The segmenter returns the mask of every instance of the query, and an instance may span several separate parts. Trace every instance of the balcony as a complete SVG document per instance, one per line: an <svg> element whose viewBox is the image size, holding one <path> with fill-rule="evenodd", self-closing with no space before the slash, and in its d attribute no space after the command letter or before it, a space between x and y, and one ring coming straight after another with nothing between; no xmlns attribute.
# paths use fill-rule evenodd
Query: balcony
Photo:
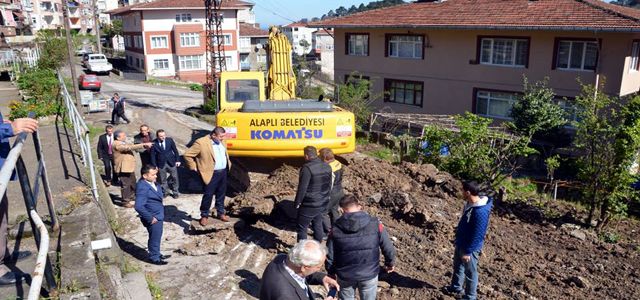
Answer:
<svg viewBox="0 0 640 300"><path fill-rule="evenodd" d="M0 33L1 33L6 37L11 37L16 36L16 31L15 27L5 26L0 26Z"/></svg>
<svg viewBox="0 0 640 300"><path fill-rule="evenodd" d="M249 62L241 62L240 65L241 70L244 71L249 71L251 68L251 63Z"/></svg>

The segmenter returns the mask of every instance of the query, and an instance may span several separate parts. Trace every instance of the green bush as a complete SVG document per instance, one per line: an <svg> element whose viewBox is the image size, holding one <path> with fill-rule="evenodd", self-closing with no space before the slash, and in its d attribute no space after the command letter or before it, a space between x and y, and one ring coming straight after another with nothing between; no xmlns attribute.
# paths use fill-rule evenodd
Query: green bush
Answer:
<svg viewBox="0 0 640 300"><path fill-rule="evenodd" d="M208 100L203 106L203 109L206 113L213 114L217 113L218 108L217 101L213 99Z"/></svg>
<svg viewBox="0 0 640 300"><path fill-rule="evenodd" d="M614 244L618 243L620 239L620 237L617 233L609 232L605 232L599 235L601 240L607 243Z"/></svg>
<svg viewBox="0 0 640 300"><path fill-rule="evenodd" d="M57 77L54 71L46 68L37 67L29 69L18 75L17 84L18 88L23 91L26 100L22 101L13 101L10 105L11 112L9 118L14 119L28 116L28 112L34 112L37 118L61 113L64 107L59 100L59 93L60 89Z"/></svg>
<svg viewBox="0 0 640 300"><path fill-rule="evenodd" d="M196 84L194 83L189 85L189 89L192 91L203 91L203 86L200 84Z"/></svg>

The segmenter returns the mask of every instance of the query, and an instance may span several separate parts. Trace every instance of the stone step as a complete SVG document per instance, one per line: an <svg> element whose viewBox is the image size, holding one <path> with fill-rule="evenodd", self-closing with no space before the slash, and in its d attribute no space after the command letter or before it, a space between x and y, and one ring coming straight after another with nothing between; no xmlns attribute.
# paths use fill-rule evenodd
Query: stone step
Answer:
<svg viewBox="0 0 640 300"><path fill-rule="evenodd" d="M125 275L123 279L123 283L125 295L122 299L127 300L154 300L149 289L144 273L140 272L136 272L134 273L130 273Z"/></svg>

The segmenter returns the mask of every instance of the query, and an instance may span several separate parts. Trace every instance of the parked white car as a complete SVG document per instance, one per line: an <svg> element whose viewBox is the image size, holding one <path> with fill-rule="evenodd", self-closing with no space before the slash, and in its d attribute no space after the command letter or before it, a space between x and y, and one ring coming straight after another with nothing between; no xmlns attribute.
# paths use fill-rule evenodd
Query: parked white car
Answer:
<svg viewBox="0 0 640 300"><path fill-rule="evenodd" d="M108 62L107 58L102 54L89 54L86 63L87 70L93 73L107 73L111 72L113 68L112 64Z"/></svg>

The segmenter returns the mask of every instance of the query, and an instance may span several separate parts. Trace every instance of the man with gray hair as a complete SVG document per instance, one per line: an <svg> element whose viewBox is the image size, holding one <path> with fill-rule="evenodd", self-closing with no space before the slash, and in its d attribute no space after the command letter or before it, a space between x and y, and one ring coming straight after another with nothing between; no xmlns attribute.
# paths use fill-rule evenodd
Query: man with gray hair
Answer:
<svg viewBox="0 0 640 300"><path fill-rule="evenodd" d="M339 285L334 279L319 271L322 268L326 258L327 251L326 247L314 240L305 239L300 241L290 250L288 254L278 254L266 268L262 277L260 291L260 300L311 300L316 299L313 292L308 284L323 284L328 291L332 289L339 290ZM324 300L332 300L336 298L329 296Z"/></svg>

